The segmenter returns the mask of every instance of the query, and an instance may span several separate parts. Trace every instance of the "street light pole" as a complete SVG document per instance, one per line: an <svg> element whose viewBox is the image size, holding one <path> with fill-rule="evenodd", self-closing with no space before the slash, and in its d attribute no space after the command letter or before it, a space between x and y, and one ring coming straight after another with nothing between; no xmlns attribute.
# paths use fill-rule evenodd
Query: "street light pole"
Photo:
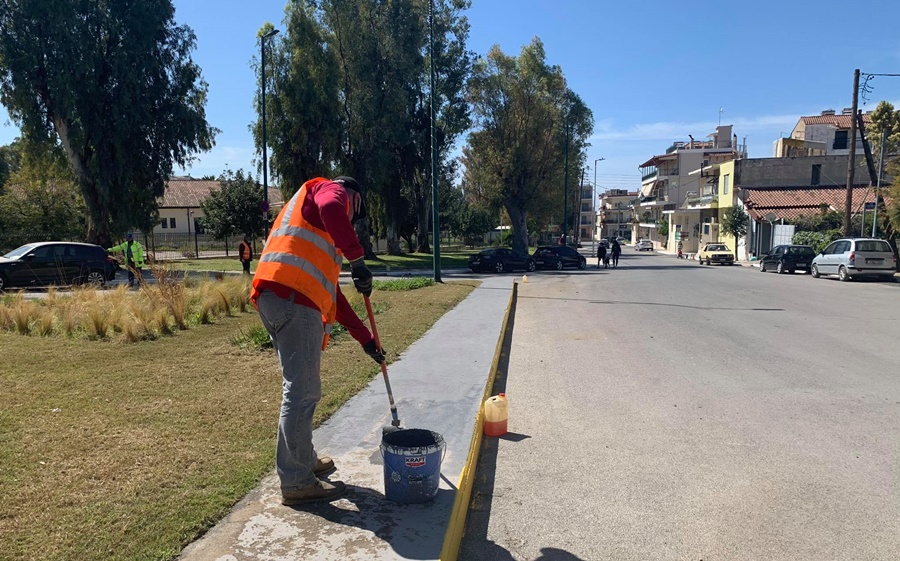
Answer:
<svg viewBox="0 0 900 561"><path fill-rule="evenodd" d="M441 265L439 208L438 193L437 164L437 152L435 122L435 76L434 61L435 57L434 48L434 0L430 1L429 26L430 30L429 35L430 44L429 48L430 58L430 110L431 162L432 197L433 245L433 276L435 282L441 283Z"/></svg>
<svg viewBox="0 0 900 561"><path fill-rule="evenodd" d="M268 213L269 209L267 175L268 171L267 156L266 107L266 87L265 68L266 60L265 56L266 52L265 46L266 40L277 35L280 31L277 29L273 29L260 37L261 47L261 81L262 143L263 165L263 176L264 198L262 209L264 219L266 227L265 235L267 236L269 227Z"/></svg>
<svg viewBox="0 0 900 561"><path fill-rule="evenodd" d="M564 168L564 193L563 216L563 229L562 233L563 239L563 245L565 245L567 230L567 202L569 167L568 161L569 141L569 125L568 121L569 117L567 108L565 123L565 145Z"/></svg>

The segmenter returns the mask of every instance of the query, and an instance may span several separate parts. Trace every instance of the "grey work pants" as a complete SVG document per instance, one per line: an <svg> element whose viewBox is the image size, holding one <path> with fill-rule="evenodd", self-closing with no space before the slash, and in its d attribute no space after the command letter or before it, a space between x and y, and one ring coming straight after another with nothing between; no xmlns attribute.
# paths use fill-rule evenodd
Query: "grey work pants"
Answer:
<svg viewBox="0 0 900 561"><path fill-rule="evenodd" d="M276 464L282 491L287 491L310 485L317 481L313 471L317 458L312 441L312 424L315 408L321 397L320 368L324 330L321 312L312 308L294 303L293 293L287 300L268 290L263 290L257 300L258 310L263 323L271 338L280 361L283 377L283 393L277 439Z"/></svg>

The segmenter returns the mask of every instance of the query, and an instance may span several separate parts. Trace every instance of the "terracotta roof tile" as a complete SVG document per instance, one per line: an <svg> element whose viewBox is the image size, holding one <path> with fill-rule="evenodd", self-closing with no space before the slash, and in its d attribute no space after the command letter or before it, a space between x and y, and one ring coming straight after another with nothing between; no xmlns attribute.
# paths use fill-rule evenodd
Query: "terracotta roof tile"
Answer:
<svg viewBox="0 0 900 561"><path fill-rule="evenodd" d="M220 188L220 183L216 181L178 178L168 181L166 187L164 195L158 200L160 208L198 208L210 193ZM274 207L282 205L282 198L280 190L274 187L268 187L270 205Z"/></svg>
<svg viewBox="0 0 900 561"><path fill-rule="evenodd" d="M763 220L768 213L774 213L778 220L795 220L801 216L819 213L821 205L827 205L836 210L843 211L846 200L846 186L761 187L742 187L744 194L744 202L750 215L757 220ZM853 201L854 213L862 212L864 202L875 202L874 192L867 185L858 185L853 188Z"/></svg>
<svg viewBox="0 0 900 561"><path fill-rule="evenodd" d="M830 115L804 116L800 118L803 123L807 125L814 125L829 124L839 129L850 129L851 125L851 119L852 115L845 115ZM863 114L863 122L867 124L871 122L871 115Z"/></svg>

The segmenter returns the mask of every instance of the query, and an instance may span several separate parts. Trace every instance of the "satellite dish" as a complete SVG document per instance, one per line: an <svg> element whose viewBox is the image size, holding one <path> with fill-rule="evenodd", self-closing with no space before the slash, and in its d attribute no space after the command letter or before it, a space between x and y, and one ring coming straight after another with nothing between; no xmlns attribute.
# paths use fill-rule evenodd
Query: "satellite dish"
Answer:
<svg viewBox="0 0 900 561"><path fill-rule="evenodd" d="M769 212L771 213L767 213L765 217L767 221L771 223L772 222L776 221L778 218L776 214Z"/></svg>

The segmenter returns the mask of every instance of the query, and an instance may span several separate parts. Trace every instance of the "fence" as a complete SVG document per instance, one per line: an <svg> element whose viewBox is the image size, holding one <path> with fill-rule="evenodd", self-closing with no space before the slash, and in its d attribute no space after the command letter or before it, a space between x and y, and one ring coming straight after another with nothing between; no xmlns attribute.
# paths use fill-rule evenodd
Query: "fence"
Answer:
<svg viewBox="0 0 900 561"><path fill-rule="evenodd" d="M168 260L225 257L236 257L241 237L234 237L218 240L207 234L190 233L159 233L148 235L139 232L134 235L136 241L140 242L157 260ZM253 252L258 253L256 247ZM260 243L256 241L254 245Z"/></svg>

